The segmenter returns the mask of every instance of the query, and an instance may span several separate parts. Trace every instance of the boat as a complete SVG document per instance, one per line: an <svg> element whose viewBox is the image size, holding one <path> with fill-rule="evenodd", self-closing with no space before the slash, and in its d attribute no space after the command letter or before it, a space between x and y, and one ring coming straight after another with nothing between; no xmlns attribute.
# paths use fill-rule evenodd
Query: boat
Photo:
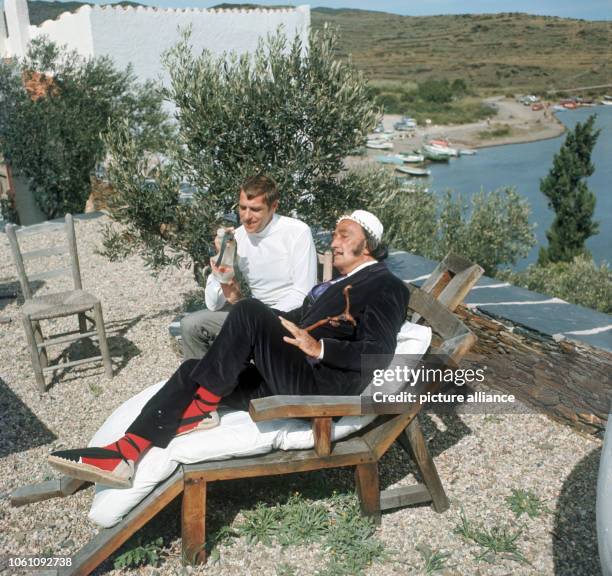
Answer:
<svg viewBox="0 0 612 576"><path fill-rule="evenodd" d="M433 161L444 161L448 162L450 158L450 154L442 149L427 144L423 144L421 150L426 159Z"/></svg>
<svg viewBox="0 0 612 576"><path fill-rule="evenodd" d="M459 153L458 149L454 148L450 146L450 142L446 139L430 139L425 143L430 146L434 147L440 151L448 154L449 156L458 157Z"/></svg>
<svg viewBox="0 0 612 576"><path fill-rule="evenodd" d="M380 150L392 150L394 147L393 143L388 141L374 140L368 140L366 143L366 147L371 149Z"/></svg>
<svg viewBox="0 0 612 576"><path fill-rule="evenodd" d="M540 111L544 109L544 105L542 103L538 102L531 105L531 110L534 111Z"/></svg>
<svg viewBox="0 0 612 576"><path fill-rule="evenodd" d="M476 155L476 150L472 149L459 149L459 153L461 156Z"/></svg>
<svg viewBox="0 0 612 576"><path fill-rule="evenodd" d="M413 176L429 176L431 173L431 171L427 169L410 166L402 166L396 168L396 172L397 171L403 174L407 174Z"/></svg>
<svg viewBox="0 0 612 576"><path fill-rule="evenodd" d="M425 158L422 154L418 154L414 153L416 154L398 154L397 156L401 157L403 163L420 163L424 162Z"/></svg>
<svg viewBox="0 0 612 576"><path fill-rule="evenodd" d="M400 154L395 155L391 155L387 154L388 155L380 155L375 157L374 160L382 164L388 164L403 165L404 161Z"/></svg>
<svg viewBox="0 0 612 576"><path fill-rule="evenodd" d="M600 103L604 105L612 105L612 96L608 95L604 95Z"/></svg>

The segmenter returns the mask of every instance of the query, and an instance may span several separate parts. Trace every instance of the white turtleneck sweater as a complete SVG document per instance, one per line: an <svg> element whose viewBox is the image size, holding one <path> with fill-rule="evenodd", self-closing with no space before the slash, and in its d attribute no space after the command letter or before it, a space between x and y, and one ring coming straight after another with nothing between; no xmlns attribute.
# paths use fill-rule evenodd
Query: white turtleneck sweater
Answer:
<svg viewBox="0 0 612 576"><path fill-rule="evenodd" d="M271 221L262 231L249 235L242 225L235 230L235 238L237 242L237 265L250 287L252 296L269 306L282 311L287 311L300 307L305 297L317 281L317 259L315 247L310 229L304 222L293 218L274 214ZM211 273L206 282L205 299L207 308L214 311L222 308L226 302L219 282Z"/></svg>

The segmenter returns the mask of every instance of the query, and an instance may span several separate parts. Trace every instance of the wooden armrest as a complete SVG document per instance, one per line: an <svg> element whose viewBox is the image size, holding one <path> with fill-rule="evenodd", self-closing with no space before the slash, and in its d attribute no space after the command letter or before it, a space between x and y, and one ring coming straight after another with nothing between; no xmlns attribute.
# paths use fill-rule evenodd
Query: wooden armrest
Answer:
<svg viewBox="0 0 612 576"><path fill-rule="evenodd" d="M361 396L333 396L311 395L277 395L258 399L250 400L249 413L253 421L257 422L280 418L312 418L361 415Z"/></svg>

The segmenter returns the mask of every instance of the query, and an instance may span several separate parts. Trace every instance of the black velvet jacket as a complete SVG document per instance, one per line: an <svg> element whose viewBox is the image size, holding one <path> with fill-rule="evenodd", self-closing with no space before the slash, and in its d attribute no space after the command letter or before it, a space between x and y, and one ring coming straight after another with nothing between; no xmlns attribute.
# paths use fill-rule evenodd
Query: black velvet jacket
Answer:
<svg viewBox="0 0 612 576"><path fill-rule="evenodd" d="M324 358L314 366L318 381L336 381L342 373L345 380L347 372L354 372L353 387L359 387L357 381L361 368L362 354L391 355L395 352L397 334L406 317L409 293L407 288L401 280L391 273L384 262L378 262L360 270L354 274L333 284L315 301L308 295L304 301L302 307L286 313L281 314L301 327L305 328L326 317L341 314L345 308L344 287L350 283L350 314L356 319L356 327L345 321L336 327L329 324L317 328L311 332L312 336L324 342Z"/></svg>

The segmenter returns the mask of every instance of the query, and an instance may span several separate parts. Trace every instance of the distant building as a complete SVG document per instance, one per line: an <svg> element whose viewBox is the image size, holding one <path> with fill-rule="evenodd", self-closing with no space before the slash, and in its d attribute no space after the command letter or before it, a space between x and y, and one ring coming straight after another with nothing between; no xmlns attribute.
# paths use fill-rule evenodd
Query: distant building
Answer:
<svg viewBox="0 0 612 576"><path fill-rule="evenodd" d="M64 44L86 57L97 56L110 56L118 68L125 68L130 62L138 79L168 78L161 68L160 55L180 39L180 29L192 28L191 41L196 52L207 48L218 55L226 51L253 52L260 39L282 27L289 38L299 35L307 47L310 22L310 7L306 5L293 8L273 9L260 8L251 10L237 9L163 9L151 7L83 6L74 12L64 12L56 20L47 20L39 26L30 25L27 0L4 0L4 16L0 8L0 57L22 57L30 40L45 35L58 44Z"/></svg>

